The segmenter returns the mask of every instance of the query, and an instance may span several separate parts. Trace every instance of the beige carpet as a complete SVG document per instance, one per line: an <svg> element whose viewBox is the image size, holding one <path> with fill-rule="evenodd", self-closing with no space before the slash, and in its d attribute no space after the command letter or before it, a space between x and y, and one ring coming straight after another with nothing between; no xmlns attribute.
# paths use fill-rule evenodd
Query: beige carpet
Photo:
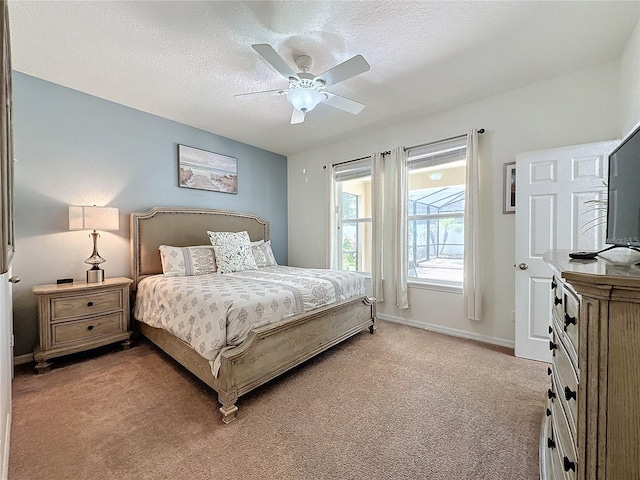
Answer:
<svg viewBox="0 0 640 480"><path fill-rule="evenodd" d="M112 348L54 363L54 369L46 375L34 375L32 367L18 369L13 385L13 421L10 450L9 478L13 480L102 479L436 479L538 480L538 441L547 385L546 364L514 358L509 350L380 321L375 335L364 332L289 373L239 399L239 420L225 426L221 423L215 394L144 339L128 352Z"/></svg>

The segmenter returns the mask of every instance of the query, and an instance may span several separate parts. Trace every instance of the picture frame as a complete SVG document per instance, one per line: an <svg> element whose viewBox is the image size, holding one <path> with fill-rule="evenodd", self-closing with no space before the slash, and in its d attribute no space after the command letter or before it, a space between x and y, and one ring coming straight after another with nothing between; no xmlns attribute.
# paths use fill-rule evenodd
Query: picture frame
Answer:
<svg viewBox="0 0 640 480"><path fill-rule="evenodd" d="M513 162L503 164L503 214L514 214L516 211L516 163Z"/></svg>
<svg viewBox="0 0 640 480"><path fill-rule="evenodd" d="M180 187L224 193L238 194L237 158L184 145L178 145L178 186Z"/></svg>

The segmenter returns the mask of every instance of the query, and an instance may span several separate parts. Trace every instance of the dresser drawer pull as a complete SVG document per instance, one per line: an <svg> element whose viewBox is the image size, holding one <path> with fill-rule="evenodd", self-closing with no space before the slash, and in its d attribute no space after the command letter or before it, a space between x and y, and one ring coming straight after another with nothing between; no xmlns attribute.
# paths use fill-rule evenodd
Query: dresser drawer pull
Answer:
<svg viewBox="0 0 640 480"><path fill-rule="evenodd" d="M549 334L552 334L553 330L553 329L550 325L548 328Z"/></svg>
<svg viewBox="0 0 640 480"><path fill-rule="evenodd" d="M94 326L92 325L90 325L86 328L90 331L94 329Z"/></svg>
<svg viewBox="0 0 640 480"><path fill-rule="evenodd" d="M552 341L549 342L549 347L552 351L556 349L557 349L557 344Z"/></svg>
<svg viewBox="0 0 640 480"><path fill-rule="evenodd" d="M554 392L550 389L548 389L548 397L549 399L553 399L557 397L556 396L555 392Z"/></svg>
<svg viewBox="0 0 640 480"><path fill-rule="evenodd" d="M556 288L557 288L557 284L555 280L555 278L553 278L551 284L551 288L552 290Z"/></svg>
<svg viewBox="0 0 640 480"><path fill-rule="evenodd" d="M575 472L575 462L570 461L568 457L564 456L563 460L564 468L565 472L569 472L567 471L571 470Z"/></svg>
<svg viewBox="0 0 640 480"><path fill-rule="evenodd" d="M91 301L87 303L87 306L90 307L94 305L94 302Z"/></svg>
<svg viewBox="0 0 640 480"><path fill-rule="evenodd" d="M562 304L562 298L559 298L554 296L554 305L557 305Z"/></svg>
<svg viewBox="0 0 640 480"><path fill-rule="evenodd" d="M573 317L565 313L565 323L564 327L565 331L569 325L576 325L577 323L577 318L575 317Z"/></svg>
<svg viewBox="0 0 640 480"><path fill-rule="evenodd" d="M548 407L546 410L546 416L551 416L551 411Z"/></svg>
<svg viewBox="0 0 640 480"><path fill-rule="evenodd" d="M556 446L554 440L553 440L550 438L548 438L547 441L547 447L551 449L554 449Z"/></svg>
<svg viewBox="0 0 640 480"><path fill-rule="evenodd" d="M548 367L547 374L550 375L552 374L552 370L551 367Z"/></svg>
<svg viewBox="0 0 640 480"><path fill-rule="evenodd" d="M568 401L573 398L575 401L576 399L576 391L572 391L567 385L564 390L566 400Z"/></svg>

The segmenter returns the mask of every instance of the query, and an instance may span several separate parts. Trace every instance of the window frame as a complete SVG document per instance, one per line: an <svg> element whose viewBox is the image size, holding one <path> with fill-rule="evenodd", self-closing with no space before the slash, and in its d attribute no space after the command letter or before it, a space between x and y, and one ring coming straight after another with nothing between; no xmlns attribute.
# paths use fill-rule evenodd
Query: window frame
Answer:
<svg viewBox="0 0 640 480"><path fill-rule="evenodd" d="M462 212L450 212L423 214L411 214L410 200L408 199L407 212L407 284L412 287L462 294L464 279L457 281L451 281L433 278L421 278L411 274L411 266L415 261L414 252L418 247L410 236L410 224L415 221L412 235L416 235L417 222L424 220L438 220L444 218L462 218L464 223L464 206ZM435 142L431 144L408 151L407 166L407 177L410 178L412 171L429 167L440 167L457 162L463 161L466 169L467 156L466 135L465 138L452 141ZM408 181L406 194L408 198L411 192ZM467 187L465 181L463 192L466 196ZM462 261L464 266L464 242L463 245ZM457 157L455 151L460 153ZM432 162L428 158L433 158Z"/></svg>

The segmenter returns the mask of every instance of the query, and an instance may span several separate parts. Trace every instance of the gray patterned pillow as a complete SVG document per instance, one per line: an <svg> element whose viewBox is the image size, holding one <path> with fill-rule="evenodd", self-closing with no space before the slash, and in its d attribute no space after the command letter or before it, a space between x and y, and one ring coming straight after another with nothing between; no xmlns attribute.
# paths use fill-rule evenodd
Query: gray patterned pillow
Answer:
<svg viewBox="0 0 640 480"><path fill-rule="evenodd" d="M207 232L214 249L218 271L220 273L228 273L257 268L251 249L250 238L247 231L237 232L215 232L209 231Z"/></svg>
<svg viewBox="0 0 640 480"><path fill-rule="evenodd" d="M250 242L245 243L222 245L213 245L218 269L218 273L230 273L257 268L255 260L252 254Z"/></svg>
<svg viewBox="0 0 640 480"><path fill-rule="evenodd" d="M256 264L258 268L262 267L273 266L277 265L269 240L260 244L256 245L252 245L252 251Z"/></svg>
<svg viewBox="0 0 640 480"><path fill-rule="evenodd" d="M240 232L218 232L208 231L207 233L213 246L220 245L250 244L250 240L248 232L244 231Z"/></svg>
<svg viewBox="0 0 640 480"><path fill-rule="evenodd" d="M217 270L213 247L209 246L178 247L163 245L159 247L164 276L182 276L199 275L215 273Z"/></svg>

